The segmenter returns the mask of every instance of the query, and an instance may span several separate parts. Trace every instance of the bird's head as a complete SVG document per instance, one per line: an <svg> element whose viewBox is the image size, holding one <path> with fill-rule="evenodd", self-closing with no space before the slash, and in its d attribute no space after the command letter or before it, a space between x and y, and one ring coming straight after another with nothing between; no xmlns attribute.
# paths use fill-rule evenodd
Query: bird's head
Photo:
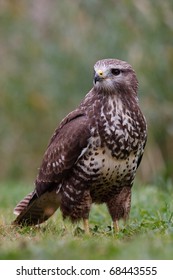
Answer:
<svg viewBox="0 0 173 280"><path fill-rule="evenodd" d="M138 83L135 72L134 71L131 66L127 62L115 59L104 59L96 62L94 66L94 78L93 82L94 84L94 88L98 89L99 91L108 92L117 92L122 93L131 90L136 96L138 87Z"/></svg>

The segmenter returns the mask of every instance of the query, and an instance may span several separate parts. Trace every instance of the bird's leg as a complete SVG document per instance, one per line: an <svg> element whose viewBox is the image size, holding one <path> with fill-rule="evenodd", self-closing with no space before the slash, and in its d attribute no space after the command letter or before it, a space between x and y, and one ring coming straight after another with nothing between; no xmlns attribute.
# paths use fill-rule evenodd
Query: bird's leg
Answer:
<svg viewBox="0 0 173 280"><path fill-rule="evenodd" d="M124 220L128 218L128 215L130 211L131 199L131 187L126 186L122 188L119 193L117 193L107 202L107 206L110 214L112 218L113 222L114 229L115 233L118 233L119 231L119 227L118 222L120 219L124 219Z"/></svg>
<svg viewBox="0 0 173 280"><path fill-rule="evenodd" d="M89 226L89 220L85 218L84 217L83 222L85 234L89 234L90 233Z"/></svg>
<svg viewBox="0 0 173 280"><path fill-rule="evenodd" d="M114 220L116 221L113 221L114 232L117 233L119 232L119 227L118 220Z"/></svg>

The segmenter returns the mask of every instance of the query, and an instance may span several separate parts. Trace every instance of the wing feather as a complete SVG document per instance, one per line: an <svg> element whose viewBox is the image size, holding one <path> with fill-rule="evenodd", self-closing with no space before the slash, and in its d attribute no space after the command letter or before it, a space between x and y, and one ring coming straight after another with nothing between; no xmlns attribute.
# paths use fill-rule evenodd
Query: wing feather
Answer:
<svg viewBox="0 0 173 280"><path fill-rule="evenodd" d="M77 109L71 113L62 121L60 125L56 130L51 139L46 151L35 183L36 187L34 191L26 196L23 200L18 203L14 210L14 214L18 215L16 220L12 223L16 225L19 224L32 225L39 224L43 222L49 218L60 206L61 196L59 191L61 187L61 181L67 173L74 165L79 156L81 155L82 151L86 149L90 135L90 131L88 123L88 119L84 113Z"/></svg>
<svg viewBox="0 0 173 280"><path fill-rule="evenodd" d="M36 192L39 196L46 191L49 190L59 183L62 179L73 166L81 153L87 146L90 135L90 131L87 118L85 114L79 110L75 110L66 117L55 132L51 139L47 149L44 155L43 159L36 181Z"/></svg>

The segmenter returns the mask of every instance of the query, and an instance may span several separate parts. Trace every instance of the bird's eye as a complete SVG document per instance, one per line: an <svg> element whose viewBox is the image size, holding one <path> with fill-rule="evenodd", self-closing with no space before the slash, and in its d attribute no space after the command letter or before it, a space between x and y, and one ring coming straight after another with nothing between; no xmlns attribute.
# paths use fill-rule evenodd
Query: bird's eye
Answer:
<svg viewBox="0 0 173 280"><path fill-rule="evenodd" d="M120 69L114 68L115 69L111 69L111 73L116 76L118 76L121 72L121 70Z"/></svg>

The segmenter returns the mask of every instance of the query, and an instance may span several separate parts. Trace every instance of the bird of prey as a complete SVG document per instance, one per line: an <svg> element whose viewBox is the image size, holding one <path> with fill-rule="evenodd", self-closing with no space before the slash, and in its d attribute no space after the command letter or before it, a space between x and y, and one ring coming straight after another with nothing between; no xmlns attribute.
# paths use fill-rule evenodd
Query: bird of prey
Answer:
<svg viewBox="0 0 173 280"><path fill-rule="evenodd" d="M61 211L63 218L69 217L73 222L83 219L84 229L87 234L89 231L89 215L92 203L100 204L105 203L112 219L115 231L119 230L118 220L122 219L126 220L129 214L131 205L131 190L137 169L141 161L147 137L147 132L146 121L139 107L137 94L138 88L138 82L135 72L127 62L116 59L103 59L96 62L94 69L94 73L93 88L91 89L77 108L66 116L55 131L49 143L41 164L35 183L35 189L29 194L15 207L14 212L18 216L12 224L19 225L37 225L47 220L59 207Z"/></svg>

